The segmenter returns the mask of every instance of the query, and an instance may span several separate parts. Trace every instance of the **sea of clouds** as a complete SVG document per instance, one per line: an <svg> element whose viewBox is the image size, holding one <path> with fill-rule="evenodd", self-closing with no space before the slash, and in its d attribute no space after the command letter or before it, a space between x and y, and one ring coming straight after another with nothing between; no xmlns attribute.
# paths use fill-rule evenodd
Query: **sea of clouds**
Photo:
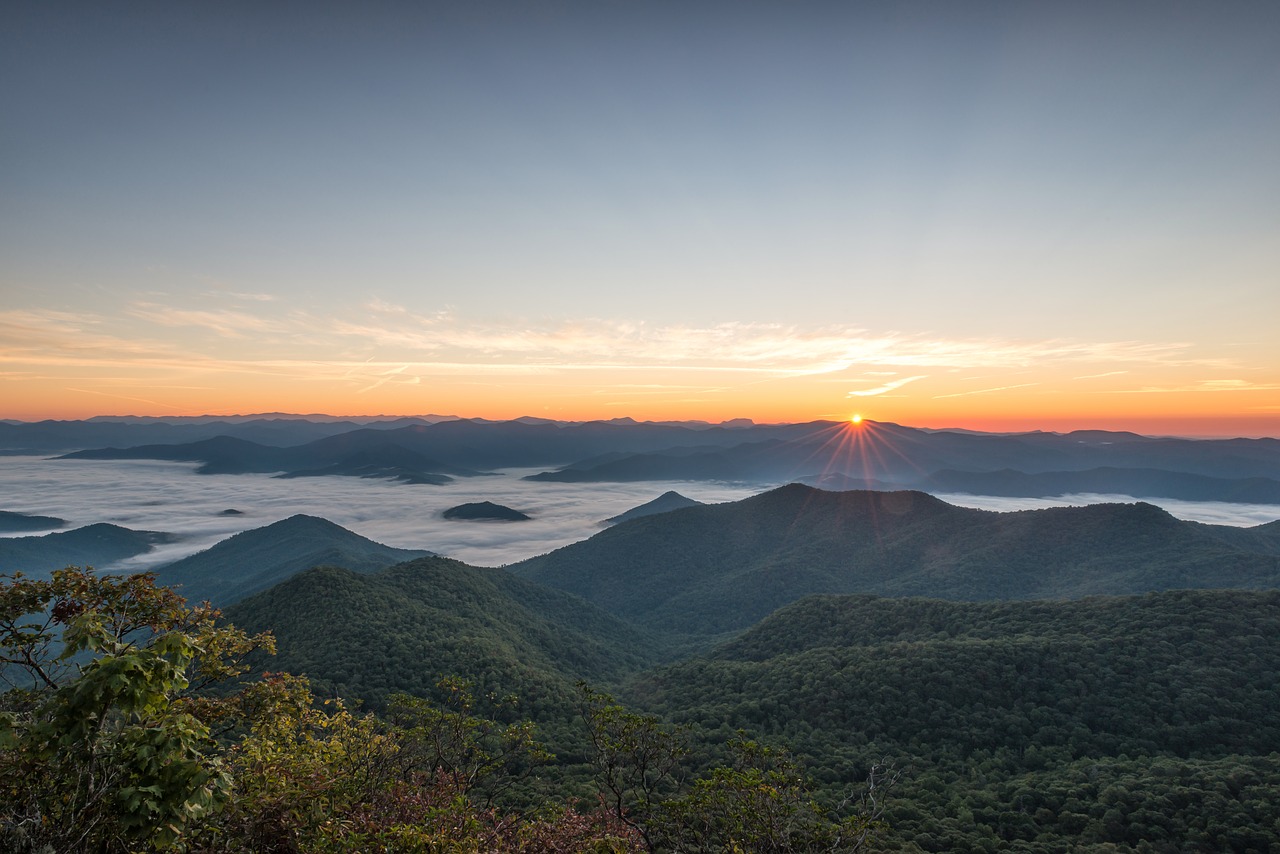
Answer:
<svg viewBox="0 0 1280 854"><path fill-rule="evenodd" d="M651 500L670 489L706 503L738 500L759 492L762 487L709 483L559 484L524 481L520 479L541 469L508 470L493 476L462 478L442 486L403 484L385 480L337 476L283 479L264 474L197 475L195 464L154 461L55 460L36 457L0 457L0 509L64 518L69 524L64 530L100 522L177 535L176 541L110 569L132 570L161 565L204 549L240 531L261 527L299 513L323 517L366 537L393 547L425 549L481 566L498 566L531 557L588 537L604 528L602 521ZM457 504L487 500L512 507L534 517L526 522L450 521L440 518L443 511ZM225 509L239 510L243 515L220 516Z"/></svg>
<svg viewBox="0 0 1280 854"><path fill-rule="evenodd" d="M460 479L444 486L412 485L357 477L277 478L266 474L196 475L195 464L154 461L53 460L41 457L2 457L0 465L0 509L60 517L69 521L65 530L99 522L173 534L175 541L129 561L98 569L137 570L161 565L204 549L240 531L261 527L299 513L323 517L373 540L395 547L425 549L481 566L503 566L586 538L602 530L602 521L672 490L707 504L742 499L770 487L758 485L699 482L664 482L577 484L540 483L520 480L537 469L509 470L494 476ZM1280 506L1147 499L1181 519L1250 527L1280 518ZM995 511L1134 500L1126 496L1081 495L1050 499L1007 498L965 495L940 495L950 503ZM440 513L457 504L486 500L512 507L534 517L527 522L446 521ZM219 516L226 508L242 511L238 516Z"/></svg>

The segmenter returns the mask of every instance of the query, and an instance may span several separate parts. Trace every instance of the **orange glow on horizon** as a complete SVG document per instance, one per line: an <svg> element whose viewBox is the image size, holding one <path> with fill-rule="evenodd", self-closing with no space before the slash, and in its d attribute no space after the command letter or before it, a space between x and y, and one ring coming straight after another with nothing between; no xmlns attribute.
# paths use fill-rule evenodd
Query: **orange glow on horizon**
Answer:
<svg viewBox="0 0 1280 854"><path fill-rule="evenodd" d="M599 373L480 377L467 375L430 377L416 384L390 382L353 391L350 380L330 377L289 381L273 375L185 375L175 368L175 374L124 380L116 377L11 378L0 385L5 402L0 417L25 421L82 419L97 416L224 416L273 413L400 417L435 415L500 420L531 416L563 421L590 421L629 417L639 421L702 421L714 423L747 417L758 423L796 423L824 420L866 433L882 422L931 429L957 428L987 432L1071 431L1085 429L1134 432L1148 435L1242 437L1280 437L1280 405L1264 383L1257 391L1213 392L1130 393L1119 386L1107 393L1089 393L1045 382L1044 387L969 396L948 395L951 383L928 386L925 381L876 397L874 419L863 412L849 413L846 384L831 377L788 377L756 382L734 382L718 374L671 373L640 377Z"/></svg>

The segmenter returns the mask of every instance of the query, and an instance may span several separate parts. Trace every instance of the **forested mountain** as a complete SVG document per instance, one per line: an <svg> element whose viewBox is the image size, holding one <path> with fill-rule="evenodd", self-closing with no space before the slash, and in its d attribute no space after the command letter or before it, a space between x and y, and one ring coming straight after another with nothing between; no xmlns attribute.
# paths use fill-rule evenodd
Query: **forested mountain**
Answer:
<svg viewBox="0 0 1280 854"><path fill-rule="evenodd" d="M0 511L0 533L10 533L34 531L48 531L64 527L68 524L61 518L10 511Z"/></svg>
<svg viewBox="0 0 1280 854"><path fill-rule="evenodd" d="M299 514L264 527L239 533L203 551L162 567L157 572L157 583L175 588L190 602L211 601L215 606L222 607L279 583L309 568L322 565L343 567L358 573L373 572L401 562L432 554L428 551L392 548L362 537L325 519Z"/></svg>
<svg viewBox="0 0 1280 854"><path fill-rule="evenodd" d="M172 536L166 533L134 530L106 523L99 523L68 531L43 535L0 538L0 573L11 574L17 570L31 576L43 577L55 570L71 565L92 565L100 569L108 569L112 563L150 551L156 544L172 541Z"/></svg>
<svg viewBox="0 0 1280 854"><path fill-rule="evenodd" d="M1120 594L1179 588L1260 588L1280 585L1280 562L1265 532L1250 533L1179 521L1151 504L1097 505L1002 513L955 507L921 492L828 492L794 484L737 502L688 508L619 524L588 539L511 566L514 573L579 595L612 612L665 633L704 637L745 628L777 608L810 594L863 592L900 596L920 595L961 600L1056 598L1104 593Z"/></svg>
<svg viewBox="0 0 1280 854"><path fill-rule="evenodd" d="M616 516L603 520L609 524L616 524L636 518L668 512L686 507L701 506L703 503L682 495L674 491L667 491L653 500L637 506Z"/></svg>
<svg viewBox="0 0 1280 854"><path fill-rule="evenodd" d="M1109 843L1135 850L1265 850L1276 838L1280 810L1273 796L1280 778L1280 592L1178 591L1144 596L1057 602L966 603L859 596L813 596L789 606L708 655L665 667L639 677L627 694L635 702L693 727L706 740L723 739L736 728L783 739L800 751L832 787L854 779L870 758L889 756L913 768L887 818L905 850L991 850L1059 851Z"/></svg>
<svg viewBox="0 0 1280 854"><path fill-rule="evenodd" d="M472 567L451 559L432 557L404 563L375 574L363 575L329 566L310 570L225 609L227 619L248 631L272 630L277 638L278 654L266 663L267 668L311 676L321 693L362 700L377 708L390 692L402 691L429 697L441 676L458 676L475 681L477 696L518 694L521 712L562 730L571 725L575 681L613 682L663 657L663 647L654 637L570 595L516 577L503 570Z"/></svg>

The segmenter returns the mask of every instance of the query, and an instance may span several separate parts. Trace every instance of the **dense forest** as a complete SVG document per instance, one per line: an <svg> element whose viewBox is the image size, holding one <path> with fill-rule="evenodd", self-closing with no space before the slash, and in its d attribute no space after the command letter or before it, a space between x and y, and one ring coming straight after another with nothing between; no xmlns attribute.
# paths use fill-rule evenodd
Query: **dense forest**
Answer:
<svg viewBox="0 0 1280 854"><path fill-rule="evenodd" d="M0 705L0 848L22 852L443 851L951 851L1266 852L1280 843L1280 593L1273 588L1280 545L1276 523L1245 529L1181 522L1151 505L1108 505L1001 514L957 508L921 493L825 492L794 485L727 505L699 505L622 521L590 539L506 570L383 547L323 520L300 516L239 535L157 573L118 577L74 569L5 578L0 598L0 647L7 686ZM846 591L856 587L935 590L930 598ZM183 593L214 597L214 604L185 603ZM1155 592L1079 596L1117 589Z"/></svg>
<svg viewBox="0 0 1280 854"><path fill-rule="evenodd" d="M838 788L857 777L869 761L886 757L911 768L887 814L895 847L936 851L1001 850L1059 851L1079 843L1114 844L1121 850L1264 850L1276 836L1280 814L1272 793L1280 788L1280 594L1273 592L1180 591L1136 597L1096 598L1070 602L965 603L858 596L817 596L790 606L711 654L646 673L632 683L625 696L640 707L663 714L711 744L741 728L790 744L823 782Z"/></svg>
<svg viewBox="0 0 1280 854"><path fill-rule="evenodd" d="M183 599L147 574L102 577L72 566L43 581L11 577L0 592L0 653L11 688L0 696L0 845L5 851L51 854L181 851L203 854L246 852L488 852L801 851L858 851L882 829L883 791L897 779L892 768L873 767L859 798L824 807L789 754L741 737L733 740L733 761L687 777L685 737L653 716L633 713L584 683L577 685L577 717L595 796L582 797L543 781L538 772L555 764L530 721L503 722L485 714L515 700L478 695L466 679L443 678L431 699L399 693L386 696L380 714L355 711L341 699L318 699L305 678L273 672L246 679L248 657L273 651L274 638L230 627L211 607L187 608Z"/></svg>

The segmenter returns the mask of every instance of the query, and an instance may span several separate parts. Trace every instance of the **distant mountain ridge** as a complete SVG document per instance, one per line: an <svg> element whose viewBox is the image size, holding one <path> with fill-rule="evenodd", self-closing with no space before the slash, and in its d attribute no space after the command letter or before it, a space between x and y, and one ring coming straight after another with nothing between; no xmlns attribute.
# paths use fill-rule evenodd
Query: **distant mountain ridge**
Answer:
<svg viewBox="0 0 1280 854"><path fill-rule="evenodd" d="M752 436L802 436L827 428L825 424L687 427L655 424L574 423L510 421L502 422L463 419L390 428L359 428L290 447L267 446L228 436L175 445L143 445L126 448L92 448L63 455L68 459L160 459L202 462L199 473L290 472L338 464L357 453L380 449L424 455L449 468L484 471L496 468L560 465L584 455L643 452L685 443L705 446L719 441L739 443Z"/></svg>
<svg viewBox="0 0 1280 854"><path fill-rule="evenodd" d="M25 450L34 453L64 452L109 446L130 447L152 444L186 444L222 436L227 436L272 446L289 446L371 425L386 429L424 422L419 419L348 420L325 417L310 419L288 416L278 417L265 415L258 417L151 418L133 417L97 417L81 421L0 422L0 448Z"/></svg>
<svg viewBox="0 0 1280 854"><path fill-rule="evenodd" d="M1044 495L1061 494L1066 478L1075 478L1070 488L1098 492L1130 485L1163 497L1192 497L1202 500L1246 500L1273 496L1280 485L1280 439L1191 440L1150 438L1134 434L1087 431L1062 435L1040 433L1005 435L923 430L884 423L865 422L857 429L839 423L799 436L740 442L731 446L661 449L647 452L586 457L558 469L529 476L532 481L579 483L660 480L716 480L758 482L850 480L932 490L935 475L956 489L968 490L985 479L1000 483L994 473L1011 471L1042 480L1025 480L1017 487Z"/></svg>
<svg viewBox="0 0 1280 854"><path fill-rule="evenodd" d="M1261 477L1237 478L1221 478L1155 469L1135 469L1101 467L1078 471L1058 471L1030 474L1010 469L987 472L945 470L936 472L913 484L913 488L934 492L949 492L996 496L1027 497L1054 497L1082 493L1127 495L1138 498L1170 498L1192 501L1222 501L1240 503L1280 504L1280 480Z"/></svg>
<svg viewBox="0 0 1280 854"><path fill-rule="evenodd" d="M1280 559L1274 551L1270 525L1243 531L1180 521L1150 504L1110 504L1003 513L955 507L922 492L826 492L794 483L738 502L687 508L618 524L586 540L510 566L514 573L577 595L653 629L699 638L743 629L783 605L813 593L867 593L966 600L1059 598L1101 594L1125 594L1177 588L1256 588L1280 586Z"/></svg>
<svg viewBox="0 0 1280 854"><path fill-rule="evenodd" d="M526 417L509 421L458 419L421 423L383 423L336 432L334 423L319 425L325 436L285 446L255 442L240 435L249 423L229 426L228 433L187 443L88 448L67 454L68 459L163 459L199 462L199 473L283 473L288 476L348 475L391 478L411 483L445 483L449 477L470 476L503 468L547 468L526 478L533 481L570 483L711 480L771 485L791 481L947 491L1045 496L1084 492L1205 500L1280 504L1280 439L1195 440L1148 437L1122 432L986 434L968 431L920 429L867 420L858 425L822 421L785 425L649 423L624 419L569 423ZM0 447L21 440L0 430ZM121 430L161 425L114 425Z"/></svg>

